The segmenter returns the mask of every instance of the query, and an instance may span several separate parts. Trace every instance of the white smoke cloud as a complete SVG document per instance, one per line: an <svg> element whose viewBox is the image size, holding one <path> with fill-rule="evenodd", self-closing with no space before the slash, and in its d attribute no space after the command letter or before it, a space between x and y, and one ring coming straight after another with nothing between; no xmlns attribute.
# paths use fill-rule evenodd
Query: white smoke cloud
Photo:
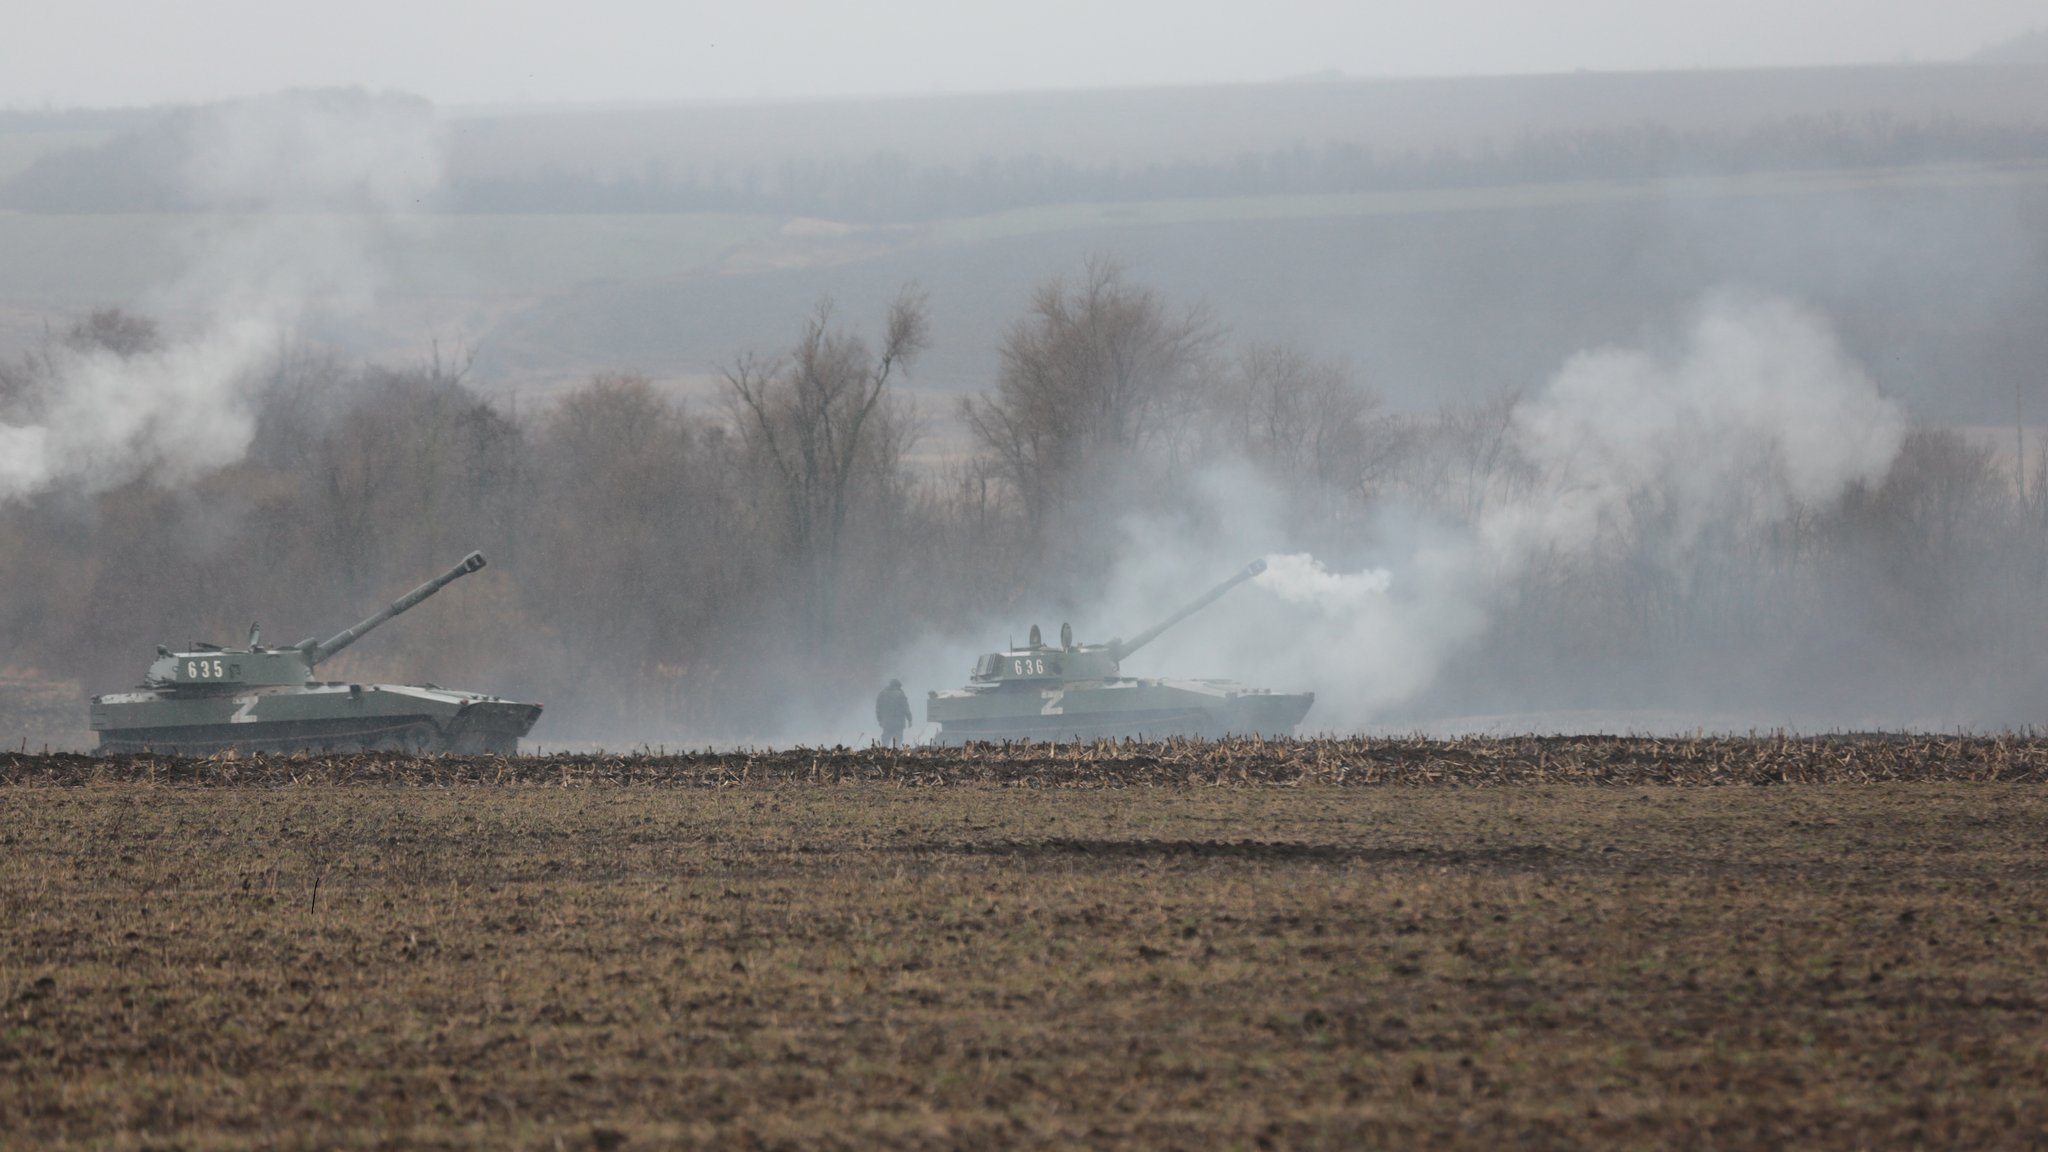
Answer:
<svg viewBox="0 0 2048 1152"><path fill-rule="evenodd" d="M23 427L0 426L0 497L23 495L59 482L76 482L89 491L102 490L146 474L168 484L182 483L241 458L254 434L254 416L247 406L242 383L251 368L275 347L276 330L258 319L218 323L194 339L124 358L104 349L61 349L48 358L55 380L40 423Z"/></svg>
<svg viewBox="0 0 2048 1152"><path fill-rule="evenodd" d="M1584 552L1606 533L1630 528L1631 510L1647 498L1672 525L1673 547L1684 548L1711 522L1733 518L1767 522L1781 519L1796 505L1826 505L1854 483L1875 481L1888 469L1907 433L1906 417L1849 358L1823 319L1788 300L1722 292L1702 303L1675 357L1635 349L1603 348L1571 357L1543 391L1515 412L1511 443L1540 479L1536 491L1488 507L1478 528L1488 546L1508 558L1534 551Z"/></svg>
<svg viewBox="0 0 2048 1152"><path fill-rule="evenodd" d="M47 429L37 426L20 427L0 423L0 498L35 490L49 473L47 441Z"/></svg>
<svg viewBox="0 0 2048 1152"><path fill-rule="evenodd" d="M1290 604L1312 605L1325 611L1354 612L1376 603L1385 596L1392 584L1392 574L1384 569L1372 569L1352 574L1332 573L1310 554L1278 554L1267 557L1267 568L1257 579L1257 583Z"/></svg>
<svg viewBox="0 0 2048 1152"><path fill-rule="evenodd" d="M184 166L184 182L192 196L217 209L402 214L419 210L443 178L442 139L431 105L417 98L368 94L355 89L283 93L213 106L194 124Z"/></svg>
<svg viewBox="0 0 2048 1152"><path fill-rule="evenodd" d="M1669 352L1607 347L1574 356L1513 415L1505 440L1520 479L1496 483L1479 512L1466 523L1446 524L1413 509L1394 509L1382 522L1374 562L1354 572L1333 571L1308 554L1270 550L1254 596L1235 594L1133 660L1127 674L1227 675L1276 690L1318 692L1306 731L1346 731L1368 727L1433 686L1449 661L1487 636L1489 603L1543 557L1575 557L1612 544L1638 547L1679 571L1705 532L1719 526L1755 527L1838 499L1853 485L1878 480L1889 469L1908 432L1905 415L1845 353L1822 317L1787 300L1723 291L1701 302ZM1225 480L1202 487L1223 528L1196 541L1142 525L1106 599L1127 611L1190 597L1270 541L1278 497L1252 478L1248 469L1231 467Z"/></svg>
<svg viewBox="0 0 2048 1152"><path fill-rule="evenodd" d="M0 501L64 485L97 492L143 477L165 484L181 483L236 462L249 448L255 429L253 401L262 368L310 313L344 314L368 307L380 279L369 253L378 234L410 226L441 180L441 133L431 106L416 99L345 91L289 93L196 109L177 121L185 158L181 174L187 197L210 213L181 276L144 296L143 310L193 317L195 326L160 349L123 357L98 348L55 347L40 361L36 392L24 402L30 415L0 425Z"/></svg>
<svg viewBox="0 0 2048 1152"><path fill-rule="evenodd" d="M1268 602L1245 605L1243 612L1257 620L1257 633L1285 646L1286 656L1277 661L1252 657L1242 639L1232 645L1233 653L1264 676L1288 678L1260 686L1283 690L1315 689L1319 701L1309 723L1311 730L1360 727L1385 708L1415 695L1433 683L1447 657L1483 631L1483 615L1461 582L1397 581L1393 571L1375 567L1354 573L1334 573L1308 554L1273 554L1254 586L1270 594ZM1431 565L1431 554L1414 556L1410 571Z"/></svg>

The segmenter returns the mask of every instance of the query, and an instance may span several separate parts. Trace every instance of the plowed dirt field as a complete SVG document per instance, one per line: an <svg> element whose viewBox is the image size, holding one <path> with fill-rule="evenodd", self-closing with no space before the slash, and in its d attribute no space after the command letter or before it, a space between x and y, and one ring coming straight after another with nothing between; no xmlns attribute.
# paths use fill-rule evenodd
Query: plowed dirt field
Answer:
<svg viewBox="0 0 2048 1152"><path fill-rule="evenodd" d="M490 759L107 759L0 755L0 1145L91 1148L536 1147L2034 1147L2048 1140L2048 742L1873 737L1860 739L1396 741Z"/></svg>

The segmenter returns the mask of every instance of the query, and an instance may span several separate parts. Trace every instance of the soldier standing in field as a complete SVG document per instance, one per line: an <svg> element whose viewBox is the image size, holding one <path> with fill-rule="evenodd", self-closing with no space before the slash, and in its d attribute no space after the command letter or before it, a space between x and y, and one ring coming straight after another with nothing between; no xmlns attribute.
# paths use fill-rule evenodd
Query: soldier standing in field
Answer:
<svg viewBox="0 0 2048 1152"><path fill-rule="evenodd" d="M881 726L884 742L893 747L900 746L905 728L910 724L912 717L909 701L901 686L900 679L892 679L876 698L875 711L877 719Z"/></svg>

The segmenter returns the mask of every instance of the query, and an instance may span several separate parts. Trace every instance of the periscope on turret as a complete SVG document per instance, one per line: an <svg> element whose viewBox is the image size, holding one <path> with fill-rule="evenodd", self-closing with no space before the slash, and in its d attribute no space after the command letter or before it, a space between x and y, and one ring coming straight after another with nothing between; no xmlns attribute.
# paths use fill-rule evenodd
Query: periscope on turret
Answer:
<svg viewBox="0 0 2048 1152"><path fill-rule="evenodd" d="M511 754L539 717L542 706L435 686L324 682L313 679L314 668L377 628L487 563L481 552L472 552L449 570L424 583L363 621L322 641L310 637L289 648L263 647L259 628L252 626L244 648L197 643L190 652L161 648L137 690L94 696L88 712L101 751L206 755L226 750L275 752L376 750Z"/></svg>
<svg viewBox="0 0 2048 1152"><path fill-rule="evenodd" d="M1257 560L1164 619L1127 640L1119 638L1100 644L1076 644L1070 627L1063 625L1058 646L1047 645L1034 624L1026 646L981 655L965 688L934 691L927 698L927 721L939 725L941 742L1019 740L1054 741L1184 736L1214 738L1229 735L1290 736L1313 704L1313 693L1278 693L1225 680L1133 677L1122 674L1122 662L1170 629L1265 570L1265 560Z"/></svg>

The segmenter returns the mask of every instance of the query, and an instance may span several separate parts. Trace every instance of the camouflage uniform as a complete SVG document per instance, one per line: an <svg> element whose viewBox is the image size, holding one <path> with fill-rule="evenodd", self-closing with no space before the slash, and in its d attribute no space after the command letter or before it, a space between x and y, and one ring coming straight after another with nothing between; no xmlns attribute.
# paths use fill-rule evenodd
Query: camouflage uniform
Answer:
<svg viewBox="0 0 2048 1152"><path fill-rule="evenodd" d="M876 698L875 709L876 717L881 726L884 742L893 747L901 744L904 731L912 719L910 704L899 680L893 678Z"/></svg>

